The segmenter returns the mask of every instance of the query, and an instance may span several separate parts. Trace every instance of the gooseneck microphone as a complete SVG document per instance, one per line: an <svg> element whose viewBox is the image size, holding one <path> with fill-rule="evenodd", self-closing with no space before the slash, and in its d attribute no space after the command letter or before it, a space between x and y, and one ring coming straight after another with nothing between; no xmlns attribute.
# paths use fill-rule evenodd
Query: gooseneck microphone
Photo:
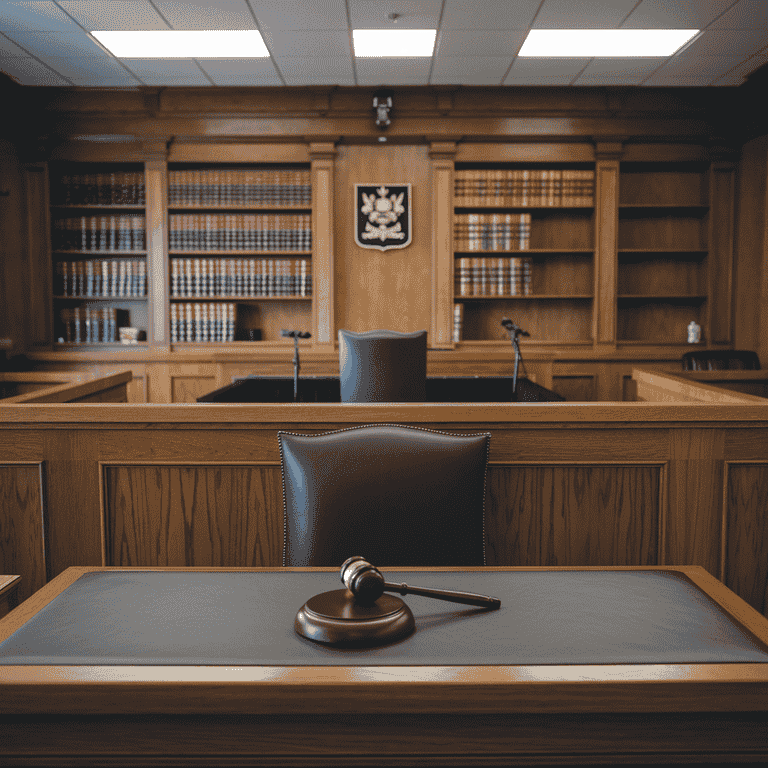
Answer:
<svg viewBox="0 0 768 768"><path fill-rule="evenodd" d="M399 584L386 582L380 571L361 556L355 556L346 560L341 567L341 580L358 602L364 605L373 603L386 592L396 592L402 595L411 594L447 601L486 608L492 610L500 608L502 602L498 598L472 593L410 586L404 583Z"/></svg>

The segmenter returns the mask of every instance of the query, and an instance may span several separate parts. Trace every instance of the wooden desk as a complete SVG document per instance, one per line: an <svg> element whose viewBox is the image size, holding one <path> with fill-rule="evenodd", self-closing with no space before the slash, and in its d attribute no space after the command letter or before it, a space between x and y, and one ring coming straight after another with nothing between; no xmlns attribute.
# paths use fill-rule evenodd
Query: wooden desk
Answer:
<svg viewBox="0 0 768 768"><path fill-rule="evenodd" d="M670 762L768 759L768 662L635 663L547 665L398 663L398 652L407 660L409 638L388 662L368 666L365 650L319 664L297 664L187 665L0 665L0 765L210 765L478 765ZM480 579L486 574L511 585L516 576L582 574L649 574L679 581L720 620L726 621L753 653L768 656L768 621L700 567L657 568L541 568L421 569L422 579L436 578L435 572L451 571L451 585L461 589L459 570ZM124 573L230 574L307 576L307 597L336 582L335 569L116 569L71 567L0 622L0 644L33 619L52 615L42 610L83 575ZM455 621L457 607L433 601L430 618L417 611L416 639ZM172 601L179 627L196 619L195 601ZM675 625L689 621L687 602L670 606ZM704 622L706 641L717 648L719 633ZM460 620L477 626L494 618L475 614ZM142 625L143 637L155 638L151 621ZM501 594L503 609L514 610L515 600ZM114 588L109 596L119 605L125 594ZM544 608L539 620L552 624L552 615ZM66 620L66 609L55 612L54 620ZM721 649L731 659L735 642ZM625 653L646 653L641 644ZM289 637L281 623L275 632ZM562 630L574 633L573 620ZM543 606L553 595L541 595ZM418 585L418 572L408 579Z"/></svg>

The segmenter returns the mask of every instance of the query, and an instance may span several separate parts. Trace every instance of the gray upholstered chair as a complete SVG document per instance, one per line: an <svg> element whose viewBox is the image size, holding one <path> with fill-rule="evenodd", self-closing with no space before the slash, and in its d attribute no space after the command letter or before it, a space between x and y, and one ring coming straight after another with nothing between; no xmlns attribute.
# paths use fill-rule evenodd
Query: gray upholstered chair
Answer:
<svg viewBox="0 0 768 768"><path fill-rule="evenodd" d="M285 508L283 564L289 566L340 566L347 558L359 554L378 566L485 565L484 518L485 479L491 433L457 435L426 429L393 425L371 425L312 435L278 431Z"/></svg>
<svg viewBox="0 0 768 768"><path fill-rule="evenodd" d="M387 330L374 330L362 333L339 330L340 379L341 402L425 402L426 383L427 330L411 333L403 333Z"/></svg>

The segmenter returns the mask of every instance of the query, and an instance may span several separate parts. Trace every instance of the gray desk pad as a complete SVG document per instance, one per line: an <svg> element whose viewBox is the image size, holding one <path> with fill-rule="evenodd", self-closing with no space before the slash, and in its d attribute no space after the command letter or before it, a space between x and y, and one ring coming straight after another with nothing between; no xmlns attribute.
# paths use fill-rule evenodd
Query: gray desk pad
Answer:
<svg viewBox="0 0 768 768"><path fill-rule="evenodd" d="M741 628L705 594L684 577L670 572L571 571L406 573L383 571L387 580L421 586L470 591L500 597L503 606L497 611L486 611L416 596L405 597L415 616L417 629L412 636L383 648L344 650L319 645L296 635L293 628L295 613L312 594L342 587L336 572L93 572L81 577L0 645L0 665L453 665L513 665L768 662L768 649Z"/></svg>

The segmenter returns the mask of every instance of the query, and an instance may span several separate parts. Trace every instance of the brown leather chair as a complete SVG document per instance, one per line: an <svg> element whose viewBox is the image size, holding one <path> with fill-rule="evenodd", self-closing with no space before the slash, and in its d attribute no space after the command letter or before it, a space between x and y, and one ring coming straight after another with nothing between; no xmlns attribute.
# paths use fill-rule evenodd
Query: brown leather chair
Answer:
<svg viewBox="0 0 768 768"><path fill-rule="evenodd" d="M485 564L484 518L485 479L491 433L459 435L413 427L386 424L356 427L311 436L278 431L285 508L283 564L287 566L339 566L352 555L361 555L377 566L472 566Z"/></svg>
<svg viewBox="0 0 768 768"><path fill-rule="evenodd" d="M387 330L375 330L359 333L341 329L339 333L340 379L341 402L424 402L426 397L427 330L411 333L403 333Z"/></svg>
<svg viewBox="0 0 768 768"><path fill-rule="evenodd" d="M683 370L690 371L729 370L760 370L761 366L757 353L753 351L737 350L703 350L687 352L682 357Z"/></svg>

